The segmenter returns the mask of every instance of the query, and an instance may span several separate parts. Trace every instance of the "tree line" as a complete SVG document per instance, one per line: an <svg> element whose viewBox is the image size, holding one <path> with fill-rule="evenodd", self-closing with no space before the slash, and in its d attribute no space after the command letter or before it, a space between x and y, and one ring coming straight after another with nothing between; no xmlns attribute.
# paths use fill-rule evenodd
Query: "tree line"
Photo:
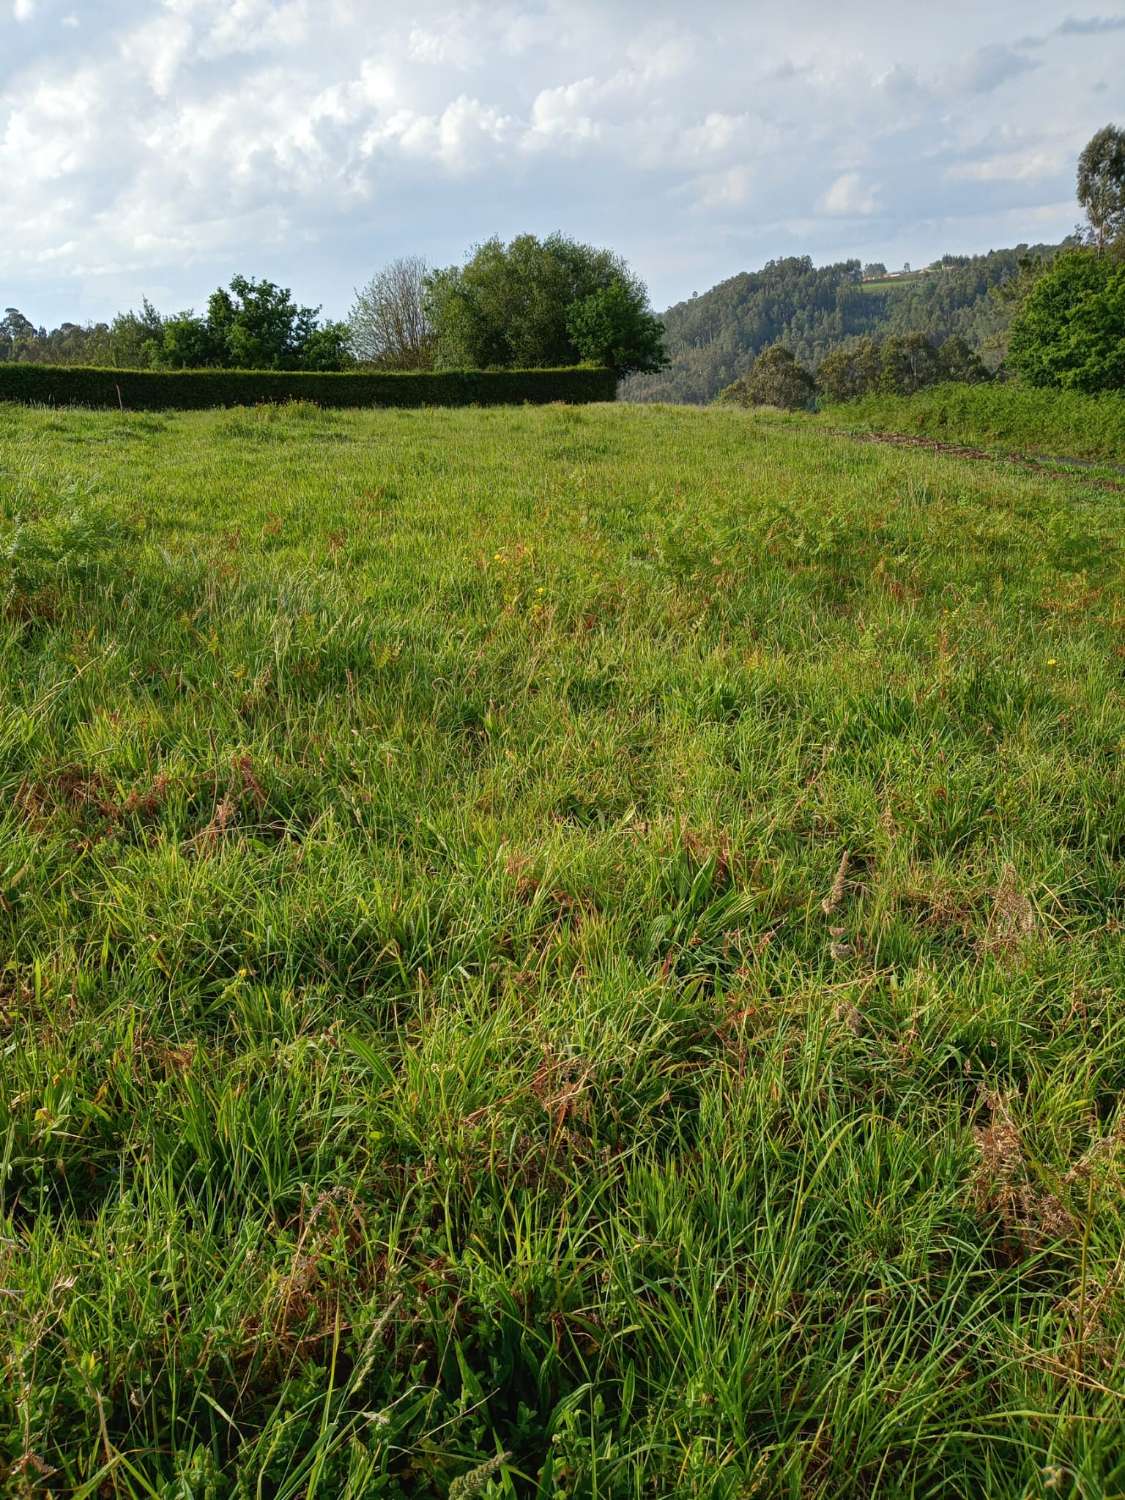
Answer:
<svg viewBox="0 0 1125 1500"><path fill-rule="evenodd" d="M646 287L618 255L557 234L541 239L528 233L506 244L495 238L475 248L464 265L435 270L415 256L392 261L358 291L347 321L320 320L321 309L297 305L288 288L239 274L210 296L205 311L163 315L148 301L106 323L38 328L19 310L9 307L0 323L0 360L145 369L207 368L329 371L360 367L385 370L524 369L593 365L623 374L658 371L665 361L663 326L650 309Z"/></svg>
<svg viewBox="0 0 1125 1500"><path fill-rule="evenodd" d="M490 240L474 248L463 265L436 269L414 256L391 261L359 291L346 321L321 320L321 309L297 305L288 287L239 275L210 295L205 311L163 315L148 301L106 323L39 328L14 307L0 321L0 360L149 369L207 368L332 371L355 367L388 370L511 369L595 365L627 378L625 397L696 402L778 388L798 404L801 390L843 399L875 389L908 392L940 379L981 380L995 371L1016 373L1029 382L1095 390L1125 384L1125 131L1108 124L1085 147L1078 162L1077 193L1086 221L1062 246L1024 246L973 257L945 255L915 281L871 281L886 268L851 260L816 269L808 256L772 261L760 272L741 274L656 318L643 284L618 255L559 234Z"/></svg>
<svg viewBox="0 0 1125 1500"><path fill-rule="evenodd" d="M992 378L985 364L961 337L955 336L940 343L920 332L879 338L859 338L829 353L814 372L800 363L789 348L780 344L771 345L756 357L749 370L719 393L716 401L751 406L773 406L793 410L810 407L820 400L839 403L875 392L909 395L942 382L982 383Z"/></svg>

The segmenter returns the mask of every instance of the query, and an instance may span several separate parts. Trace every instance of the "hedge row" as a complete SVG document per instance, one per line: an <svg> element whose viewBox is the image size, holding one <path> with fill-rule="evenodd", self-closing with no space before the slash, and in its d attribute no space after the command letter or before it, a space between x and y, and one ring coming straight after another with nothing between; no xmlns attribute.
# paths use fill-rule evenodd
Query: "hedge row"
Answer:
<svg viewBox="0 0 1125 1500"><path fill-rule="evenodd" d="M145 371L0 363L0 401L135 410L195 409L303 400L327 407L424 407L564 402L574 404L615 400L615 372L598 368L424 372L266 372L216 369Z"/></svg>

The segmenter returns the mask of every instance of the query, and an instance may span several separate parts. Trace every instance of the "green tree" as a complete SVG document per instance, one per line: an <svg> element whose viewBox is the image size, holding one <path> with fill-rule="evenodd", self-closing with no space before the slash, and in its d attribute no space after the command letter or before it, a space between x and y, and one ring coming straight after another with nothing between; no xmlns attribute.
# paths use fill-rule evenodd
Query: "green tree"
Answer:
<svg viewBox="0 0 1125 1500"><path fill-rule="evenodd" d="M33 345L40 335L34 324L19 310L9 306L0 320L0 359L14 361L21 357L21 353Z"/></svg>
<svg viewBox="0 0 1125 1500"><path fill-rule="evenodd" d="M318 309L296 306L289 290L269 281L235 275L228 289L219 288L208 301L207 324L211 336L224 352L223 364L231 368L268 369L293 369L301 367L304 347L317 326Z"/></svg>
<svg viewBox="0 0 1125 1500"><path fill-rule="evenodd" d="M866 337L831 351L820 364L816 373L816 381L821 391L829 401L840 402L855 399L877 388L882 370L882 355L877 339Z"/></svg>
<svg viewBox="0 0 1125 1500"><path fill-rule="evenodd" d="M990 378L989 371L980 358L960 336L953 336L944 341L938 349L938 360L940 379L947 381L972 384L987 382Z"/></svg>
<svg viewBox="0 0 1125 1500"><path fill-rule="evenodd" d="M789 410L805 409L811 405L816 393L816 381L813 375L797 362L791 351L781 345L772 345L759 354L748 372L725 389L718 398L722 403L731 402L745 406L771 406Z"/></svg>
<svg viewBox="0 0 1125 1500"><path fill-rule="evenodd" d="M1009 355L1011 367L1031 385L1092 392L1125 387L1125 263L1078 248L1061 254L1033 287L1012 328Z"/></svg>
<svg viewBox="0 0 1125 1500"><path fill-rule="evenodd" d="M318 322L319 308L301 307L294 303L290 291L269 281L235 275L228 288L220 288L210 296L205 318L188 311L163 322L158 346L153 351L153 363L171 368L192 368L214 366L239 369L341 369L351 360L347 348L348 331L344 324Z"/></svg>
<svg viewBox="0 0 1125 1500"><path fill-rule="evenodd" d="M354 365L355 361L350 346L350 329L348 323L341 321L328 321L318 325L308 334L300 351L300 370L339 371Z"/></svg>
<svg viewBox="0 0 1125 1500"><path fill-rule="evenodd" d="M49 331L44 327L37 328L18 309L8 308L0 322L0 359L25 363L64 365L104 365L109 362L109 326L103 323L83 324L67 321Z"/></svg>
<svg viewBox="0 0 1125 1500"><path fill-rule="evenodd" d="M55 365L81 365L104 366L109 362L109 326L103 323L78 324L68 321L47 333L45 338L39 340L36 357L39 362Z"/></svg>
<svg viewBox="0 0 1125 1500"><path fill-rule="evenodd" d="M990 379L989 372L979 357L961 336L950 336L939 348L927 335L916 332L904 335L893 335L881 341L871 338L857 340L830 353L818 366L816 378L820 391L829 401L838 402L852 400L875 391L909 394L940 381L976 383Z"/></svg>
<svg viewBox="0 0 1125 1500"><path fill-rule="evenodd" d="M1110 123L1097 132L1086 145L1079 158L1077 173L1077 198L1088 216L1090 239L1100 253L1108 242L1125 232L1125 132Z"/></svg>
<svg viewBox="0 0 1125 1500"><path fill-rule="evenodd" d="M434 273L428 282L427 307L434 331L439 367L528 368L572 365L586 358L611 358L618 372L659 369L664 353L644 287L617 255L555 234L542 241L532 235L519 236L507 245L495 238L476 248L466 265Z"/></svg>
<svg viewBox="0 0 1125 1500"><path fill-rule="evenodd" d="M111 361L117 368L145 368L153 363L163 340L165 320L145 296L139 312L131 310L118 314L110 325L108 342Z"/></svg>
<svg viewBox="0 0 1125 1500"><path fill-rule="evenodd" d="M883 341L881 348L881 364L880 389L897 394L908 395L937 382L943 377L937 349L926 334L919 332L892 335Z"/></svg>
<svg viewBox="0 0 1125 1500"><path fill-rule="evenodd" d="M154 366L169 368L198 368L223 365L223 346L213 336L206 319L187 311L164 320L159 343L151 350L151 362Z"/></svg>
<svg viewBox="0 0 1125 1500"><path fill-rule="evenodd" d="M981 347L992 368L997 369L1006 364L1012 329L1034 286L1053 258L1024 255L1019 260L1013 273L989 289L989 298L999 315L996 324L982 338Z"/></svg>
<svg viewBox="0 0 1125 1500"><path fill-rule="evenodd" d="M638 283L632 286L617 277L611 284L572 304L567 315L567 330L582 360L613 369L622 377L631 373L655 373L667 364L663 338L663 323L648 309L647 299Z"/></svg>

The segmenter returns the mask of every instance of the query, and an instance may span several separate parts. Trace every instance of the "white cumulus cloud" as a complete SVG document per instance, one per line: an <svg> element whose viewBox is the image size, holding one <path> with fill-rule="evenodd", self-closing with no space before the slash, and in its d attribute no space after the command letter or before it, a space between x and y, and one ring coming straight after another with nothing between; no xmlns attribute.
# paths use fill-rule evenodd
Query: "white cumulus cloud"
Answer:
<svg viewBox="0 0 1125 1500"><path fill-rule="evenodd" d="M1125 75L1125 28L1104 0L1100 15L1068 17L1056 0L953 0L943 8L811 0L797 9L750 7L742 0L613 0L414 0L405 10L380 0L81 0L0 0L0 175L5 184L4 297L39 322L109 314L147 294L169 308L197 304L235 271L270 276L335 315L345 312L353 288L390 256L415 252L447 265L488 235L559 229L619 249L650 282L657 306L777 255L921 261L938 253L1066 234L1078 212L1068 197L1075 156L1107 112L1097 83Z"/></svg>
<svg viewBox="0 0 1125 1500"><path fill-rule="evenodd" d="M878 189L863 180L858 172L847 172L838 177L823 196L822 203L823 210L830 215L845 216L867 216L875 213L878 207Z"/></svg>

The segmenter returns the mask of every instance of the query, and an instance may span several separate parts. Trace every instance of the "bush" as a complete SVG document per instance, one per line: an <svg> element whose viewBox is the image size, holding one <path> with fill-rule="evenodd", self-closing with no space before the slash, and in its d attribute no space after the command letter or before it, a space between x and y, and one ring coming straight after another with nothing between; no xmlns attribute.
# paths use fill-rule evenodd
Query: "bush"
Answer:
<svg viewBox="0 0 1125 1500"><path fill-rule="evenodd" d="M935 344L922 332L890 336L881 343L881 369L880 388L884 391L907 395L937 383L942 377L941 364Z"/></svg>
<svg viewBox="0 0 1125 1500"><path fill-rule="evenodd" d="M829 353L818 367L816 378L821 392L826 399L833 402L850 401L879 388L882 368L881 348L877 340L866 336L838 348Z"/></svg>
<svg viewBox="0 0 1125 1500"><path fill-rule="evenodd" d="M612 402L616 396L615 373L601 368L420 372L292 372L213 369L126 371L98 368L0 364L0 400L64 406L117 407L133 410L197 409L302 400L326 407L403 407Z"/></svg>
<svg viewBox="0 0 1125 1500"><path fill-rule="evenodd" d="M812 374L797 362L791 352L782 345L773 345L759 354L748 372L720 393L718 401L749 406L771 406L789 410L807 409L812 403L816 390L816 382Z"/></svg>
<svg viewBox="0 0 1125 1500"><path fill-rule="evenodd" d="M952 382L964 384L984 384L991 380L990 372L976 352L959 336L952 336L939 347L940 382Z"/></svg>
<svg viewBox="0 0 1125 1500"><path fill-rule="evenodd" d="M1087 250L1073 250L1060 256L1035 284L1012 328L1009 356L1009 365L1033 387L1059 387L1088 393L1125 388L1125 263Z"/></svg>

